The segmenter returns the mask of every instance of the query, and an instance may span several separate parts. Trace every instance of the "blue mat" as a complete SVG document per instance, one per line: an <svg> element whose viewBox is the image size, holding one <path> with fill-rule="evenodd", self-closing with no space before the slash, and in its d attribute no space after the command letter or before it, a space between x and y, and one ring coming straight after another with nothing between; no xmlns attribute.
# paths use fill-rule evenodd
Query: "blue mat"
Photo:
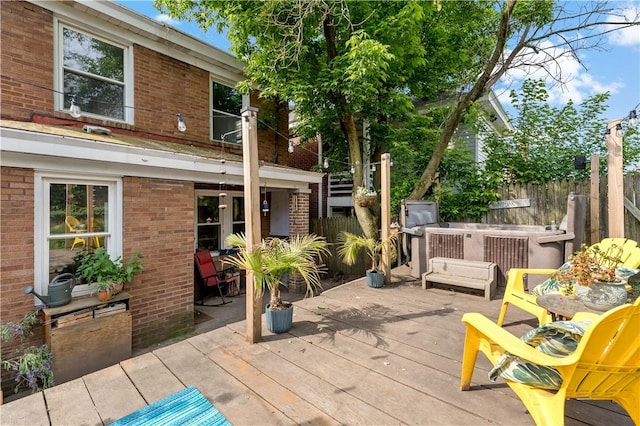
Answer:
<svg viewBox="0 0 640 426"><path fill-rule="evenodd" d="M223 426L231 424L195 387L191 386L149 405L110 424L117 426L149 426L154 425L163 426L174 425L178 426L185 425Z"/></svg>

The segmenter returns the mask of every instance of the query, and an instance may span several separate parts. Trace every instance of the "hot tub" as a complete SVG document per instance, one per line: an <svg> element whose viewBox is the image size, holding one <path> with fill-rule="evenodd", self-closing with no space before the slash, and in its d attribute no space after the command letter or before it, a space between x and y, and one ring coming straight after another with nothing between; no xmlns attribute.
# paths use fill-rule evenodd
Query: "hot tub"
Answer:
<svg viewBox="0 0 640 426"><path fill-rule="evenodd" d="M419 278L426 271L429 258L442 257L477 261L494 262L497 266L497 281L499 286L504 286L509 268L558 268L574 250L580 246L584 229L585 196L570 194L568 201L567 215L557 230L551 230L542 225L497 225L470 223L429 223L422 225L416 225L404 231L411 236L407 243L410 247L410 263L413 277ZM417 217L437 217L437 212L433 212L434 202L428 202L423 206L431 211L430 215L422 213ZM412 210L417 212L419 204L411 204L403 214L408 217ZM529 286L538 284L532 281Z"/></svg>

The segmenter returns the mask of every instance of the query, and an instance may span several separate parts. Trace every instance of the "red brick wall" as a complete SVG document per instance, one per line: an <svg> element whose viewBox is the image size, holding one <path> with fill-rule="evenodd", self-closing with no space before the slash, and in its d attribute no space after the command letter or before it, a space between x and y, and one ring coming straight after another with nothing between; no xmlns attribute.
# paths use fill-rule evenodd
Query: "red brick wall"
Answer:
<svg viewBox="0 0 640 426"><path fill-rule="evenodd" d="M289 234L291 237L301 235L305 235L309 234L309 194L305 193L289 192ZM289 291L296 293L306 293L306 284L302 278L296 274L289 274Z"/></svg>
<svg viewBox="0 0 640 426"><path fill-rule="evenodd" d="M144 347L191 330L193 326L194 309L193 302L194 275L193 252L194 224L194 186L191 182L126 177L124 181L124 259L131 257L135 251L139 251L145 256L142 260L145 268L126 289L132 296L131 304L133 321L133 349Z"/></svg>
<svg viewBox="0 0 640 426"><path fill-rule="evenodd" d="M170 135L178 138L203 142L209 140L209 76L208 72L153 51L137 44L134 48L134 58L135 80L134 85L136 110L134 109L136 130L165 135ZM177 113L183 113L187 130L184 134L177 130Z"/></svg>
<svg viewBox="0 0 640 426"><path fill-rule="evenodd" d="M2 104L0 109L2 118L20 120L27 120L31 111L37 111L49 114L53 114L53 92L46 88L53 88L53 20L52 13L34 5L24 2L0 1L0 25L2 44L0 51L0 67ZM45 88L39 88L23 82L37 83Z"/></svg>
<svg viewBox="0 0 640 426"><path fill-rule="evenodd" d="M318 160L318 138L313 138L304 142L303 146L297 145L294 146L294 152L290 154L287 165L293 167L309 171L315 166L323 163L324 158ZM310 188L312 192L309 198L309 219L319 217L319 207L318 198L319 184L311 184ZM322 218L327 216L326 207L328 180L326 174L323 178ZM295 140L299 143L299 138Z"/></svg>
<svg viewBox="0 0 640 426"><path fill-rule="evenodd" d="M209 145L219 151L221 144L210 141L210 78L209 72L184 63L139 45L133 45L134 69L134 126L110 121L84 117L72 119L66 112L54 112L53 61L54 56L53 17L51 12L26 2L0 1L0 26L2 45L0 50L1 92L2 104L0 110L2 118L30 122L32 113L40 115L51 116L67 120L69 125L81 126L86 123L135 131L146 137L162 139L171 138L177 142ZM251 97L250 103L259 109L258 118L278 132L263 125L258 127L259 156L262 161L273 162L277 158L278 164L288 164L288 109L285 104L276 109L273 103L259 98L256 92ZM177 130L177 113L184 114L187 130L183 134ZM224 148L227 152L242 155L242 146L225 143ZM272 115L278 111L277 119Z"/></svg>
<svg viewBox="0 0 640 426"><path fill-rule="evenodd" d="M10 321L18 322L25 314L33 310L33 296L23 294L23 289L28 286L32 286L34 281L34 270L33 266L34 252L34 190L34 172L28 169L0 167L0 321L4 324ZM27 340L27 345L33 345L41 344L43 340L42 328L35 326L33 337ZM8 343L2 342L2 359L10 358L16 342ZM6 371L2 369L3 384L11 384L7 379Z"/></svg>

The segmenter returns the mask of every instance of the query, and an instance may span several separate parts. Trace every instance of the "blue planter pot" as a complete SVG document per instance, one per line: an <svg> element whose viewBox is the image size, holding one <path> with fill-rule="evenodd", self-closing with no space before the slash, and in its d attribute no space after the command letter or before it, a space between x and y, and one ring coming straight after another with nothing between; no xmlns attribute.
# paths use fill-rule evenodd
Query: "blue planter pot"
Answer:
<svg viewBox="0 0 640 426"><path fill-rule="evenodd" d="M291 303L287 309L279 310L273 310L269 309L270 304L267 304L265 308L267 328L273 333L282 333L286 332L290 329L292 325L293 315L293 306Z"/></svg>
<svg viewBox="0 0 640 426"><path fill-rule="evenodd" d="M384 283L384 273L367 271L366 273L367 281L367 286L375 288L379 288L383 287Z"/></svg>

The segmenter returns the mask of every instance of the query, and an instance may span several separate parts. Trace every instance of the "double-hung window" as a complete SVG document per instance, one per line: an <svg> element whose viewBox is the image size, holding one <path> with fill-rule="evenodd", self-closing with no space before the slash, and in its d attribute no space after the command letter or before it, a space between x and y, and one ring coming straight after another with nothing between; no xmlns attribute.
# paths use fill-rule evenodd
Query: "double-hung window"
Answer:
<svg viewBox="0 0 640 426"><path fill-rule="evenodd" d="M211 82L212 116L211 124L212 132L212 139L214 140L238 143L242 143L241 115L240 114L244 103L248 104L248 97L243 97L235 88L213 81Z"/></svg>
<svg viewBox="0 0 640 426"><path fill-rule="evenodd" d="M205 190L196 190L196 208L197 214L196 221L196 249L201 250L205 249L211 251L216 251L227 248L225 241L226 237L232 233L241 233L245 231L244 201L243 193L239 192L221 192Z"/></svg>
<svg viewBox="0 0 640 426"><path fill-rule="evenodd" d="M130 66L131 58L131 49L126 46L89 33L59 22L57 29L56 56L58 65L57 69L58 75L56 79L58 88L61 93L58 99L58 107L62 110L67 110L74 95L83 114L100 118L106 118L119 121L131 122L133 115L127 105L132 105L132 90Z"/></svg>
<svg viewBox="0 0 640 426"><path fill-rule="evenodd" d="M91 177L60 175L38 175L36 179L36 212L35 245L36 250L35 287L40 294L46 294L47 284L58 275L65 273L74 273L80 256L99 247L105 247L113 259L121 254L122 241L121 236L121 212L122 198L121 181L117 179L96 179ZM89 294L90 290L86 284L78 284L73 291L74 296Z"/></svg>

